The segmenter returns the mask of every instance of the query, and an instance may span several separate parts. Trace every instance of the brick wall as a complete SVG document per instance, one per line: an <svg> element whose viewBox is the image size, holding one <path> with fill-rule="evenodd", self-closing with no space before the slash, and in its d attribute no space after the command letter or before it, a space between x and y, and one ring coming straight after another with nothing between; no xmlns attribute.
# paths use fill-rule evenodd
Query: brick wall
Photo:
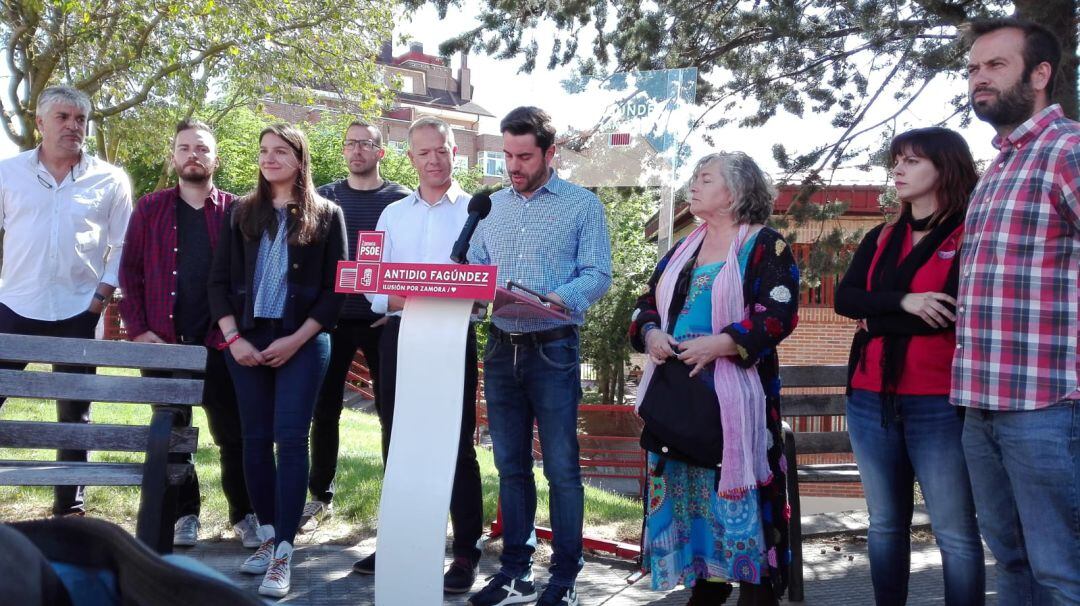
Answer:
<svg viewBox="0 0 1080 606"><path fill-rule="evenodd" d="M826 308L807 307L799 310L799 323L795 331L780 344L779 351L781 365L846 365L851 343L855 330L855 324L852 320L837 315L832 309Z"/></svg>

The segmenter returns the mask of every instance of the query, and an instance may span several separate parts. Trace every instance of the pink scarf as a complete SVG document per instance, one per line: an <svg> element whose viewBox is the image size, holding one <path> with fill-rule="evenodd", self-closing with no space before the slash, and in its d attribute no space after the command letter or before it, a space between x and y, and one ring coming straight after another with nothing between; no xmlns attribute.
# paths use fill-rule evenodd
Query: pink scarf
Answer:
<svg viewBox="0 0 1080 606"><path fill-rule="evenodd" d="M742 369L726 357L715 359L714 382L721 413L724 447L718 492L721 497L731 499L742 497L749 490L768 484L772 479L767 459L767 438L765 418L765 396L756 368ZM749 314L743 299L743 278L738 256L749 230L748 225L742 225L728 252L727 260L714 280L711 290L712 312L712 334L719 334L723 328L747 318ZM662 322L661 329L669 335L673 328L667 325L668 314L679 274L701 244L707 231L707 225L701 225L689 235L673 254L659 280L656 290L656 299ZM646 392L656 366L650 359L647 363L638 390L638 406Z"/></svg>

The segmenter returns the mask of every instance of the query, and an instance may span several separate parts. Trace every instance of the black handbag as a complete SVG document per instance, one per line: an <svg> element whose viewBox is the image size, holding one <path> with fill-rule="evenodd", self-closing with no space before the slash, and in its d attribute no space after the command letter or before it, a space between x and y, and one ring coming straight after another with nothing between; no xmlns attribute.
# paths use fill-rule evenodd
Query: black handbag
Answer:
<svg viewBox="0 0 1080 606"><path fill-rule="evenodd" d="M721 464L723 452L723 440L720 410L715 392L711 387L699 378L689 376L690 367L676 358L670 358L663 364L656 366L638 411L644 422L640 440L641 448L664 457L701 467L716 468Z"/></svg>

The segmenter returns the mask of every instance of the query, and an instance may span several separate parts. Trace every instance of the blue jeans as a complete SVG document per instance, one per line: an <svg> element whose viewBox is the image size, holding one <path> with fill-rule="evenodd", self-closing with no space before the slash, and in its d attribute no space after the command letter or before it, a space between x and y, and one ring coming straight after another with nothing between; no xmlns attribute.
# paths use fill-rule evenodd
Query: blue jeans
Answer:
<svg viewBox="0 0 1080 606"><path fill-rule="evenodd" d="M978 511L980 530L996 560L999 603L1021 605L1080 604L1080 402L1067 402L1038 410L1015 412L994 412L975 409L968 409L963 432L963 443Z"/></svg>
<svg viewBox="0 0 1080 606"><path fill-rule="evenodd" d="M533 473L532 441L534 419L538 429L543 458L543 470L549 485L549 503L553 537L550 585L572 587L583 564L582 553L583 497L577 436L578 406L581 396L578 335L538 345L510 345L489 337L485 351L485 390L495 463L500 477L500 497L503 526L502 573L518 579L530 572L536 543L535 532L536 489Z"/></svg>
<svg viewBox="0 0 1080 606"><path fill-rule="evenodd" d="M897 408L903 417L882 428L881 399L879 393L854 389L847 403L847 419L849 434L865 492L870 518L868 545L872 579L877 606L906 604L910 566L910 530L913 511L913 482L917 478L924 497L937 543L942 554L945 602L948 606L984 604L985 600L985 570L984 557L961 439L963 420L945 396L897 396Z"/></svg>
<svg viewBox="0 0 1080 606"><path fill-rule="evenodd" d="M308 478L308 435L316 399L329 362L330 338L327 333L319 333L301 346L290 360L278 368L263 366L248 367L239 365L230 354L226 358L236 391L243 438L243 462L248 493L256 514L262 524L273 523L277 541L293 543L303 509ZM256 328L243 336L261 350L278 337L285 336L276 323L259 321ZM276 443L277 457L275 462L274 449Z"/></svg>

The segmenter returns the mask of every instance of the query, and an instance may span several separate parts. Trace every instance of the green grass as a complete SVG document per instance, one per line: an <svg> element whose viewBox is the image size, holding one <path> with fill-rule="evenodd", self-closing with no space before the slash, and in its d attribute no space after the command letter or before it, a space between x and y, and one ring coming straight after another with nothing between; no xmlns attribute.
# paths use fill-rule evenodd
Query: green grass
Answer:
<svg viewBox="0 0 1080 606"><path fill-rule="evenodd" d="M341 418L341 434L334 518L311 539L318 542L350 542L374 533L381 490L380 428L376 416L346 409ZM201 409L195 409L194 423L200 430L196 462L201 488L203 537L231 536L227 518L227 507L220 485L219 453L210 436L205 415ZM639 501L585 486L585 516L586 534L636 543L643 510ZM87 514L108 519L133 530L139 500L138 487L88 487L87 492ZM52 489L47 487L0 487L0 521L48 516L51 507ZM137 404L93 403L91 415L94 422L116 424L149 424L150 407ZM9 399L0 410L0 419L55 421L55 408L52 402L24 399ZM483 484L485 520L494 519L498 495L498 478L491 451L479 447L477 451ZM548 525L548 490L541 471L537 468L538 524ZM0 448L0 459L54 459L54 452ZM92 452L91 461L142 461L143 455L136 453ZM128 370L98 369L100 374L134 374Z"/></svg>

